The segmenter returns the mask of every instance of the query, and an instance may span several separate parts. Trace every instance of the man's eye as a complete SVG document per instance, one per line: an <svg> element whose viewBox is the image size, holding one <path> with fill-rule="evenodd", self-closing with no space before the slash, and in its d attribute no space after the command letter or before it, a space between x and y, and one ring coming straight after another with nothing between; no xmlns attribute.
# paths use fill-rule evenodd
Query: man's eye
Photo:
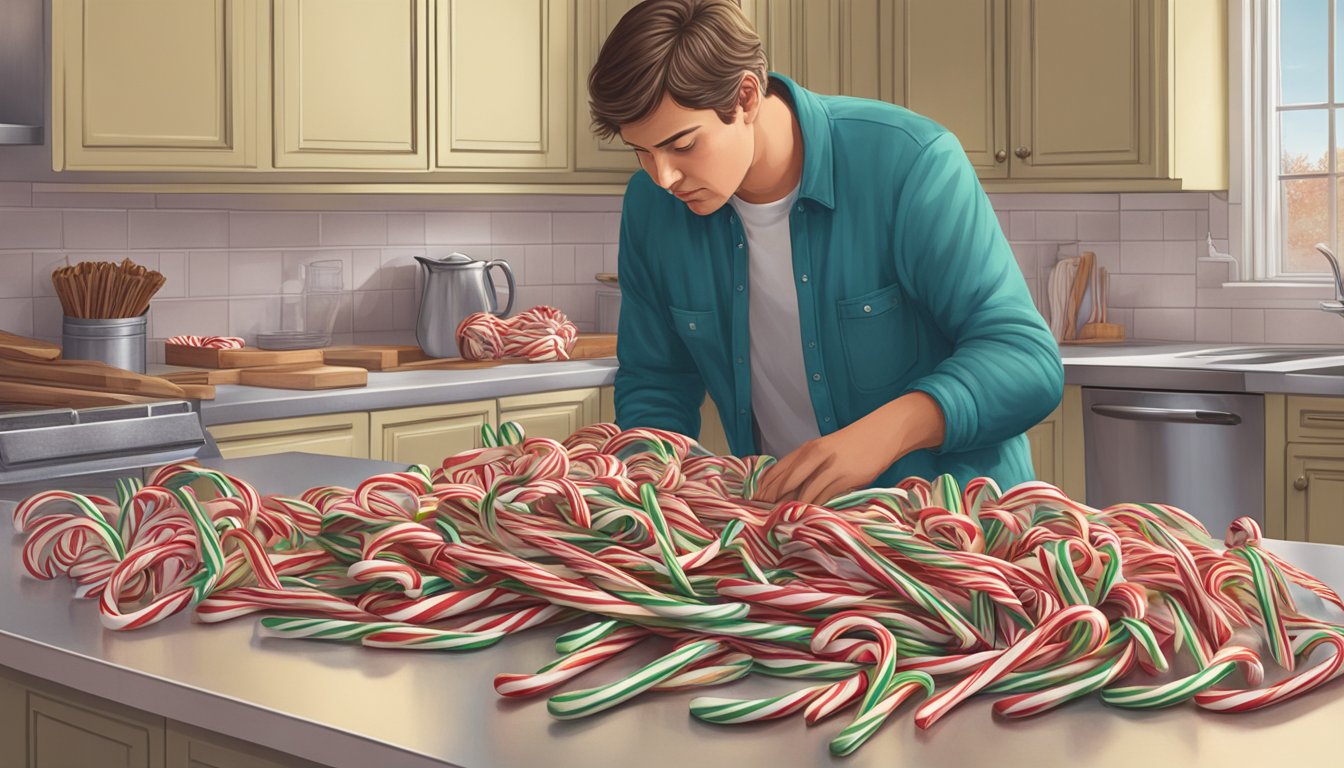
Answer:
<svg viewBox="0 0 1344 768"><path fill-rule="evenodd" d="M681 147L674 147L673 149L678 152L687 152L691 150L695 145L695 141L689 144Z"/></svg>

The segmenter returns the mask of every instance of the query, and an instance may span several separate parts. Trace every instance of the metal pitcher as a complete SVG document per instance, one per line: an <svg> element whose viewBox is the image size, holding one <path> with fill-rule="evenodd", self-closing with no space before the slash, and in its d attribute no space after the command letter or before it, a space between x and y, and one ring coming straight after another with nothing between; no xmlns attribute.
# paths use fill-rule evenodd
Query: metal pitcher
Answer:
<svg viewBox="0 0 1344 768"><path fill-rule="evenodd" d="M464 318L476 312L487 311L504 318L511 312L516 291L514 276L507 262L500 259L488 261L475 260L464 254L454 252L442 258L415 256L425 270L417 327L417 341L426 355L436 358L460 357L456 336L457 328ZM507 278L508 302L503 311L498 311L494 285L488 271L491 267L499 267Z"/></svg>

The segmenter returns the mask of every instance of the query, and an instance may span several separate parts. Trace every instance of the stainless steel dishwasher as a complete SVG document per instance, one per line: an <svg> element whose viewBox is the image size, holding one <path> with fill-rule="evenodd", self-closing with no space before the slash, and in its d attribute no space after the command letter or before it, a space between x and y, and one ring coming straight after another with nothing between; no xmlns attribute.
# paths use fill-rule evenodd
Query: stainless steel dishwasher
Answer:
<svg viewBox="0 0 1344 768"><path fill-rule="evenodd" d="M1248 515L1264 525L1264 410L1263 395L1111 389L1086 387L1082 389L1085 444L1086 504L1099 508L1122 502L1160 502L1183 509L1198 518L1216 539L1222 538L1231 520Z"/></svg>

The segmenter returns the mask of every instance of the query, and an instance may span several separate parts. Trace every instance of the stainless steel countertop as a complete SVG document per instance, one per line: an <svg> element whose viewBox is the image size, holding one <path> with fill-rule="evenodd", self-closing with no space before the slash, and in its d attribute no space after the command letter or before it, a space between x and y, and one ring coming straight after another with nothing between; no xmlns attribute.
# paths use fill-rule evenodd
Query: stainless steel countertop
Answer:
<svg viewBox="0 0 1344 768"><path fill-rule="evenodd" d="M1145 342L1129 342L1118 344L1082 345L1060 345L1061 357L1064 363L1066 384L1141 389L1327 395L1344 395L1344 376L1303 375L1297 372L1331 365L1344 365L1344 355L1324 356L1307 360L1259 364L1188 356L1189 353L1215 349L1271 347L1276 345Z"/></svg>
<svg viewBox="0 0 1344 768"><path fill-rule="evenodd" d="M215 400L201 401L202 421L206 426L260 420L354 411L369 411L467 401L566 389L605 386L615 381L616 358L591 360L505 365L484 369L453 371L370 372L366 387L308 391L229 385L217 385Z"/></svg>
<svg viewBox="0 0 1344 768"><path fill-rule="evenodd" d="M543 765L558 768L822 765L881 768L998 765L1053 767L1163 765L1333 764L1338 758L1337 732L1344 717L1344 681L1266 711L1242 715L1215 715L1187 705L1147 713L1111 709L1090 698L1023 722L1000 721L990 714L991 697L975 698L923 733L914 726L909 702L878 733L849 759L830 758L826 746L848 720L843 715L809 729L797 718L750 726L722 727L696 722L688 713L688 701L698 695L745 697L783 693L802 686L798 681L749 679L697 693L648 695L591 718L566 722L550 719L543 698L507 702L492 691L491 680L497 672L531 672L556 656L551 645L559 629L545 628L510 637L491 649L461 654L364 649L359 646L255 637L255 618L198 626L181 614L145 630L119 634L100 627L95 602L74 600L68 581L34 581L22 571L18 535L0 535L0 665L184 722L340 768L378 766L459 766L485 768ZM284 453L255 459L205 462L247 479L264 492L293 493L317 484L353 483L391 464ZM1344 548L1270 541L1269 547L1338 589L1344 588ZM618 659L575 680L567 689L594 685L635 668L636 659ZM14 498L21 489L0 487L0 498ZM0 517L8 518L8 505L0 503ZM75 490L77 479L57 484Z"/></svg>

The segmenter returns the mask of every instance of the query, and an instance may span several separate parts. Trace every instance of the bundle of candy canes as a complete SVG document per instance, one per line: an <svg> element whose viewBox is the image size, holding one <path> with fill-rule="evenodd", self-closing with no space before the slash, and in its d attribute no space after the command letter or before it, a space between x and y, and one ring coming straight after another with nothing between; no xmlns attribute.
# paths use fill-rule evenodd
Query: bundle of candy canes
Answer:
<svg viewBox="0 0 1344 768"><path fill-rule="evenodd" d="M519 357L538 362L568 360L578 336L578 329L560 310L549 306L536 306L509 318L501 318L489 312L477 312L465 317L456 330L458 347L463 359L486 360L508 357Z"/></svg>
<svg viewBox="0 0 1344 768"><path fill-rule="evenodd" d="M198 347L210 349L239 349L245 347L245 340L239 337L223 336L178 335L166 339L166 343L176 345Z"/></svg>
<svg viewBox="0 0 1344 768"><path fill-rule="evenodd" d="M449 457L433 473L423 466L369 478L354 488L316 487L298 497L264 496L238 478L189 464L164 466L145 483L122 480L113 499L54 491L29 497L15 509L26 568L37 578L71 577L81 597L98 598L103 624L114 629L140 628L193 605L196 619L212 623L269 610L260 630L267 635L410 649L467 650L488 646L515 632L582 618L555 641L559 658L532 673L498 675L496 691L510 697L545 694L652 637L670 641L672 651L617 681L551 695L547 707L556 718L582 718L648 691L682 690L725 683L752 674L812 681L785 695L761 699L695 698L690 711L701 720L728 725L801 714L808 725L853 709L830 747L837 755L854 751L904 701L918 693L914 722L925 729L973 694L997 693L992 711L1004 717L1032 716L1091 693L1117 708L1163 707L1185 701L1219 713L1255 710L1299 695L1339 676L1344 658L1344 627L1305 615L1289 588L1295 584L1344 609L1337 593L1259 546L1260 530L1248 517L1233 523L1221 548L1191 515L1161 504L1121 504L1099 510L1077 503L1049 484L1030 481L1003 492L987 477L959 486L950 476L849 493L821 505L754 501L758 480L773 458L712 457L680 434L597 425L583 428L563 442L524 436L514 423L482 431L486 447ZM1258 636L1287 677L1267 685ZM1184 651L1194 672L1178 675L1171 663Z"/></svg>

